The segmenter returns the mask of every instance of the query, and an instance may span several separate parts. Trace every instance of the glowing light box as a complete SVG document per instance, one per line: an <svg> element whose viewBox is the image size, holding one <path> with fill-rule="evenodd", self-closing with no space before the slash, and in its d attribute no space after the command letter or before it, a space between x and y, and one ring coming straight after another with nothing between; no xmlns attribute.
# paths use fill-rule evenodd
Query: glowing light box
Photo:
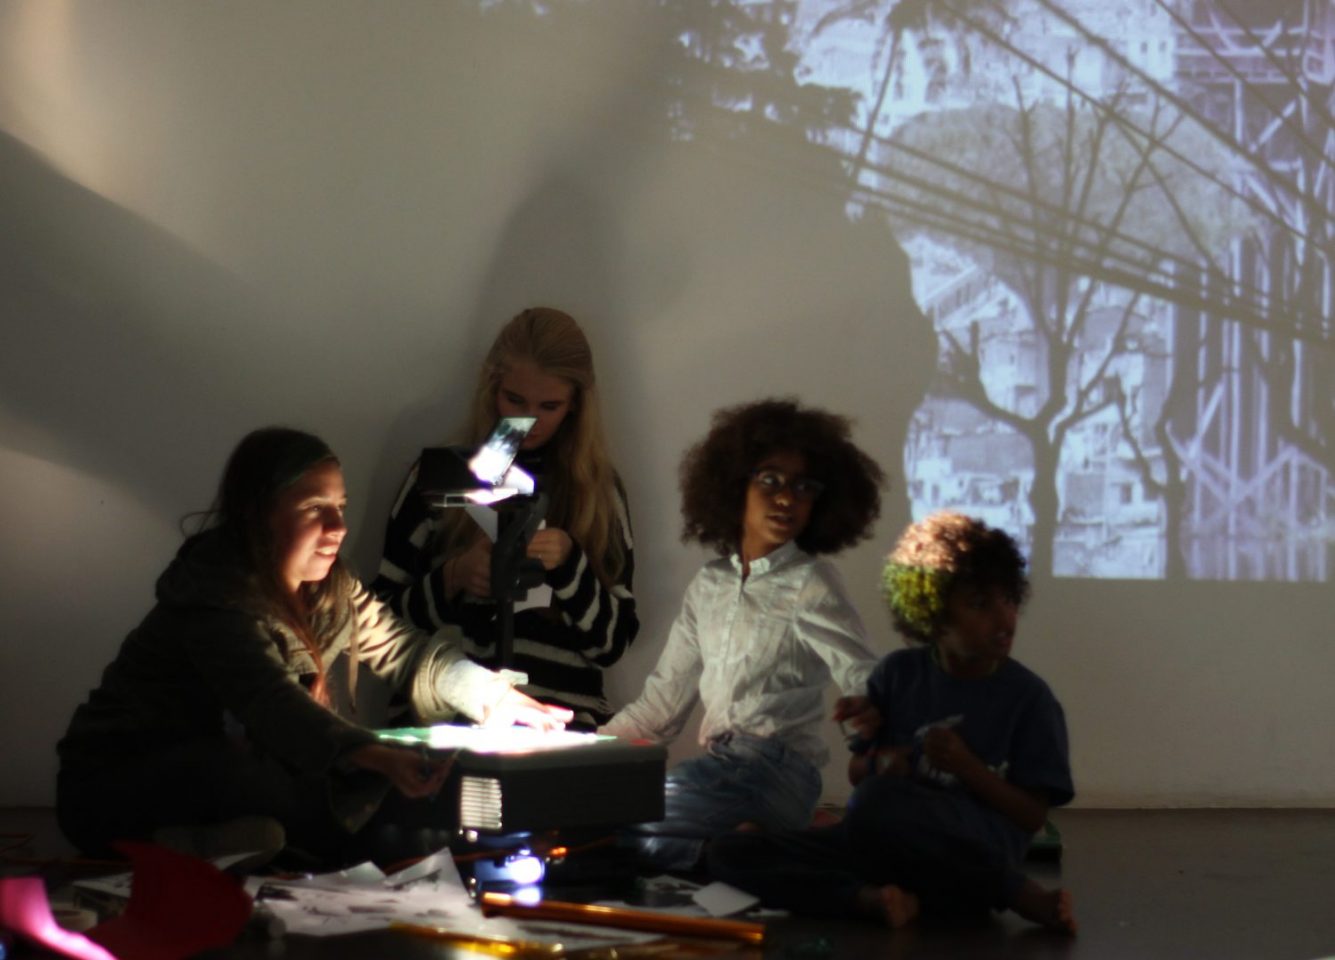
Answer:
<svg viewBox="0 0 1335 960"><path fill-rule="evenodd" d="M581 827L604 827L661 820L663 813L663 791L667 752L663 746L631 742L597 734L566 731L540 731L525 727L491 728L439 725L430 727L389 729L378 732L382 740L418 746L434 753L455 752L455 762L445 789L458 797L457 829L482 833L507 833Z"/></svg>

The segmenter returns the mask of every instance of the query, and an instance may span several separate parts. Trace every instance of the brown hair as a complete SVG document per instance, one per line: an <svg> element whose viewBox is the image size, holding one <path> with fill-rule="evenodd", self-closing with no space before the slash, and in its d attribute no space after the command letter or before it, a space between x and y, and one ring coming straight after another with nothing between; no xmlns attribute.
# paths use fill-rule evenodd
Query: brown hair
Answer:
<svg viewBox="0 0 1335 960"><path fill-rule="evenodd" d="M215 503L205 517L203 526L219 528L239 549L248 565L251 578L263 606L274 618L288 626L310 654L318 671L311 691L317 702L329 703L318 625L338 625L347 614L354 581L341 560L336 561L328 576L319 582L303 583L296 597L282 586L269 520L279 494L313 467L325 463L340 463L331 449L319 437L287 427L269 427L253 431L241 440L228 459Z"/></svg>

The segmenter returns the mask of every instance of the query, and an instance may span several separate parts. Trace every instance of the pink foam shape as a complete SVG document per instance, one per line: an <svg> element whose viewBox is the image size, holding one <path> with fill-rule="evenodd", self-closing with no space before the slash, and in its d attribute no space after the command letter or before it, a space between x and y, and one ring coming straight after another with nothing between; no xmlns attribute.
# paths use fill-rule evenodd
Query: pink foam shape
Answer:
<svg viewBox="0 0 1335 960"><path fill-rule="evenodd" d="M0 928L9 930L54 952L81 960L117 960L114 954L81 934L66 930L57 924L52 914L44 883L40 877L0 877Z"/></svg>
<svg viewBox="0 0 1335 960"><path fill-rule="evenodd" d="M132 869L131 893L125 911L89 930L89 936L123 960L182 960L203 951L231 943L241 933L252 911L252 902L239 881L204 860L149 843L122 841L114 846L130 858Z"/></svg>

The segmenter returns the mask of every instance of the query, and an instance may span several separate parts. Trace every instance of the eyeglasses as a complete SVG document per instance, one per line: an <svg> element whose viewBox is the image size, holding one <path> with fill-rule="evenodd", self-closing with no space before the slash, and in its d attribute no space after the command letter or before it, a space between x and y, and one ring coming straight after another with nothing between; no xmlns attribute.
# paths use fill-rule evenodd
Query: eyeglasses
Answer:
<svg viewBox="0 0 1335 960"><path fill-rule="evenodd" d="M758 470L751 474L752 483L768 496L775 496L785 490L789 491L795 500L804 501L811 501L818 497L825 487L824 483L815 479L801 476L794 478L790 478L780 472L771 470Z"/></svg>

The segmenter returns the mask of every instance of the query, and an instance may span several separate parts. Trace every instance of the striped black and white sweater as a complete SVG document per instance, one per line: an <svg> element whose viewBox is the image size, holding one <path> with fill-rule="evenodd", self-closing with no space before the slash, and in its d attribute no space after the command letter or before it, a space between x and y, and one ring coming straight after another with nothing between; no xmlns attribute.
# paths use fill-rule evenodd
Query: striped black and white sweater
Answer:
<svg viewBox="0 0 1335 960"><path fill-rule="evenodd" d="M512 668L526 673L529 681L519 689L542 701L570 708L576 715L575 726L602 725L613 713L605 697L602 671L620 658L637 633L639 625L632 589L633 544L625 493L617 483L617 533L622 539L625 563L617 580L608 588L597 578L580 544L574 543L564 564L546 573L545 582L553 589L550 609L524 609L515 613ZM441 515L428 509L417 489L418 464L413 465L400 490L388 519L382 561L371 589L398 614L429 633L451 623L462 628L466 652L474 661L494 669L499 666L497 604L462 597L447 598L442 568L447 557L433 549L439 541Z"/></svg>

